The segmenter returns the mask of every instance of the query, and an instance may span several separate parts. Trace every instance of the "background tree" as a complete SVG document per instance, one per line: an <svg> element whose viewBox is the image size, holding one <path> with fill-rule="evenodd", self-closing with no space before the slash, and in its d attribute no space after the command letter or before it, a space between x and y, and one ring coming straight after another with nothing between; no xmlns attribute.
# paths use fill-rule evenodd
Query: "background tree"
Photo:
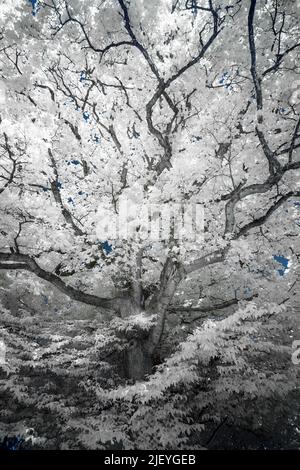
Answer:
<svg viewBox="0 0 300 470"><path fill-rule="evenodd" d="M182 341L210 315L230 316L243 300L248 300L251 315L258 304L264 313L267 305L285 305L292 319L297 301L299 242L299 105L298 60L300 41L297 5L291 1L157 1L152 2L113 0L99 2L18 0L14 6L4 1L1 19L1 89L3 106L1 112L1 170L0 209L2 213L0 267L4 272L3 304L18 311L24 311L24 302L35 310L40 300L44 310L55 315L60 311L69 310L100 321L99 325L121 345L118 354L123 359L118 375L139 381L155 372L155 368ZM174 236L157 243L146 242L137 222L134 239L109 239L103 235L106 222L118 215L120 199L127 196L138 209L142 196L149 206L156 204L162 208L170 202L204 206L204 239L182 242ZM115 351L109 363L118 362ZM198 342L204 337L195 333Z"/></svg>

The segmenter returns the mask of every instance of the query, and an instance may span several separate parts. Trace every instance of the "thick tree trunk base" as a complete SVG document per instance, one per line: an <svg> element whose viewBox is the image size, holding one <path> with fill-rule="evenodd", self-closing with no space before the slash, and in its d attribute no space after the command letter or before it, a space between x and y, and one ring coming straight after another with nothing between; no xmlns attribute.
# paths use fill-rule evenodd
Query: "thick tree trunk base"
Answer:
<svg viewBox="0 0 300 470"><path fill-rule="evenodd" d="M153 363L152 357L145 349L141 341L135 340L134 339L126 352L125 357L125 372L127 377L136 380L142 380L148 375L152 373Z"/></svg>

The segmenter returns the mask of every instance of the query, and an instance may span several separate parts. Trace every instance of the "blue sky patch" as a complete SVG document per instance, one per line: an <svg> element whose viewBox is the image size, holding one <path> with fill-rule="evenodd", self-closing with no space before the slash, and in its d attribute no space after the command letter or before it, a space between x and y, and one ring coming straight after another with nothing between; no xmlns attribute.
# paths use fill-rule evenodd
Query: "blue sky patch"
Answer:
<svg viewBox="0 0 300 470"><path fill-rule="evenodd" d="M86 122L88 122L88 121L90 117L89 113L86 111L84 112L83 113L83 117Z"/></svg>
<svg viewBox="0 0 300 470"><path fill-rule="evenodd" d="M37 13L39 8L39 0L28 0L32 7L32 14L34 17Z"/></svg>
<svg viewBox="0 0 300 470"><path fill-rule="evenodd" d="M79 80L80 82L84 82L87 78L86 73L87 72L83 71L81 73L80 71L80 76Z"/></svg>
<svg viewBox="0 0 300 470"><path fill-rule="evenodd" d="M285 257L282 255L274 255L273 258L275 261L282 265L282 268L277 269L277 271L280 276L284 276L289 266L289 259Z"/></svg>
<svg viewBox="0 0 300 470"><path fill-rule="evenodd" d="M48 304L49 302L48 297L46 295L42 294L41 295L42 299L44 304Z"/></svg>
<svg viewBox="0 0 300 470"><path fill-rule="evenodd" d="M191 142L194 142L192 143L202 140L202 137L201 136L193 135L191 137Z"/></svg>
<svg viewBox="0 0 300 470"><path fill-rule="evenodd" d="M227 89L229 89L231 86L231 82L229 73L226 70L222 75L220 79L219 80L219 84Z"/></svg>
<svg viewBox="0 0 300 470"><path fill-rule="evenodd" d="M67 165L73 164L74 165L79 165L82 163L78 160L75 159L68 161Z"/></svg>
<svg viewBox="0 0 300 470"><path fill-rule="evenodd" d="M104 250L106 255L107 255L112 252L113 248L112 249L112 245L110 245L108 241L106 241L101 244L103 249Z"/></svg>
<svg viewBox="0 0 300 470"><path fill-rule="evenodd" d="M227 81L229 75L227 71L225 71L219 80L219 84L223 85L224 83L225 85L226 79Z"/></svg>
<svg viewBox="0 0 300 470"><path fill-rule="evenodd" d="M100 137L95 134L94 135L92 138L92 141L96 143L100 143Z"/></svg>

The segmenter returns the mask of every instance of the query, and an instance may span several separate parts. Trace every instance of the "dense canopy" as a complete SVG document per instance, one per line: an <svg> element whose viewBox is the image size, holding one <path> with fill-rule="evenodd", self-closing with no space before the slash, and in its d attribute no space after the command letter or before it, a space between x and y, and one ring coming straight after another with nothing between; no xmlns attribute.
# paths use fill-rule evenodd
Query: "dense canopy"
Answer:
<svg viewBox="0 0 300 470"><path fill-rule="evenodd" d="M0 160L0 272L2 307L1 336L7 349L7 370L4 362L1 389L5 400L15 399L13 409L2 415L4 434L25 434L22 426L35 428L37 445L72 448L109 448L114 444L122 448L200 448L210 445L210 434L220 425L240 427L250 433L263 427L273 403L290 416L284 407L299 394L299 369L291 362L292 341L300 338L297 314L299 271L300 147L299 4L291 0L151 0L14 0L3 0L0 13ZM199 209L201 230L195 233L193 223L178 237L182 214ZM46 409L51 411L60 438L56 442L39 422ZM153 231L158 230L171 212L169 236L153 238ZM118 231L113 230L122 210L122 200L128 201L129 209ZM293 407L290 424L294 430L299 416ZM21 411L28 408L36 411L32 419Z"/></svg>

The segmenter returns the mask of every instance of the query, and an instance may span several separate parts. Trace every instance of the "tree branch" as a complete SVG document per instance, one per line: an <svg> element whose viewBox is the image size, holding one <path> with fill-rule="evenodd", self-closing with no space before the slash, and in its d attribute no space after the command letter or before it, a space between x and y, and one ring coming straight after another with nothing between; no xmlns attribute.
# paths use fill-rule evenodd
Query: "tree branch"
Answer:
<svg viewBox="0 0 300 470"><path fill-rule="evenodd" d="M90 305L109 309L118 307L118 298L111 299L103 298L80 291L62 281L58 276L41 268L33 258L28 255L17 253L8 253L0 252L0 269L13 270L17 270L15 269L30 271L40 278L48 282L70 298L77 301Z"/></svg>
<svg viewBox="0 0 300 470"><path fill-rule="evenodd" d="M238 238L242 236L244 236L253 228L263 225L276 210L285 202L291 197L300 197L300 192L294 192L292 191L279 198L267 211L264 215L260 217L255 219L241 228L234 238Z"/></svg>
<svg viewBox="0 0 300 470"><path fill-rule="evenodd" d="M213 252L203 256L199 258L188 264L184 265L184 269L187 274L208 266L211 265L224 261L229 248L225 247L226 248L216 250Z"/></svg>
<svg viewBox="0 0 300 470"><path fill-rule="evenodd" d="M12 167L7 177L3 177L6 181L4 185L0 190L0 194L3 193L6 188L13 182L15 175L17 166L17 162L12 151L8 141L8 137L6 133L5 132L3 133L5 144L1 146L6 150L9 159L12 163Z"/></svg>
<svg viewBox="0 0 300 470"><path fill-rule="evenodd" d="M231 299L223 302L214 306L204 307L194 307L176 306L168 308L168 312L184 312L188 313L193 312L201 312L205 314L208 314L217 310L223 310L237 304L241 301L250 301L259 295L256 294L248 298L237 300L239 299ZM208 315L199 315L188 320L181 321L183 323L190 323L206 317Z"/></svg>
<svg viewBox="0 0 300 470"><path fill-rule="evenodd" d="M51 190L55 200L61 209L61 212L67 224L71 226L76 236L83 236L84 232L76 225L73 219L71 212L67 209L65 207L63 204L60 192L58 185L59 184L59 180L57 168L55 160L50 148L49 147L48 152L52 165L54 171L55 179L55 180L50 182L51 186Z"/></svg>
<svg viewBox="0 0 300 470"><path fill-rule="evenodd" d="M255 89L256 95L257 110L262 110L263 104L261 85L261 80L257 74L256 63L256 50L254 34L254 29L253 24L255 12L256 4L256 0L251 0L249 12L248 17L248 36L250 52L251 60L251 67L250 69Z"/></svg>

